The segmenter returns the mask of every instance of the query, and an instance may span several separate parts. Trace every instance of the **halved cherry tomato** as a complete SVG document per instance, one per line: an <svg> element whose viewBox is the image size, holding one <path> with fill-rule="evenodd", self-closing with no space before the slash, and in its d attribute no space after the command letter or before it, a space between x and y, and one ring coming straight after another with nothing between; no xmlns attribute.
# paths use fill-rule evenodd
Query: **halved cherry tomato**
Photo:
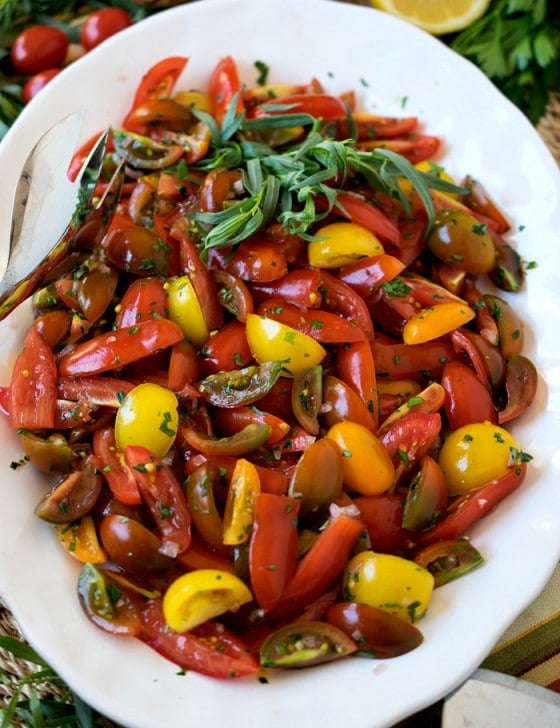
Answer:
<svg viewBox="0 0 560 728"><path fill-rule="evenodd" d="M312 443L304 450L293 471L288 492L300 501L302 515L311 515L317 512L323 513L334 502L340 497L343 481L343 456L335 441L327 437L319 439Z"/></svg>
<svg viewBox="0 0 560 728"><path fill-rule="evenodd" d="M278 668L301 668L306 666L327 663L354 653L358 650L358 645L347 633L332 624L316 621L304 621L292 623L280 628L267 637L260 650L260 662L263 667Z"/></svg>
<svg viewBox="0 0 560 728"><path fill-rule="evenodd" d="M372 549L377 552L384 553L389 553L406 556L415 545L415 534L409 530L403 527L403 521L405 497L401 492L386 492L375 495L359 496L352 501L357 507L368 534Z"/></svg>
<svg viewBox="0 0 560 728"><path fill-rule="evenodd" d="M321 272L321 289L323 296L323 302L326 308L343 316L360 328L365 332L367 337L371 338L373 334L373 326L370 313L366 303L356 292L353 288L323 269Z"/></svg>
<svg viewBox="0 0 560 728"><path fill-rule="evenodd" d="M445 392L444 406L446 415L452 429L456 430L466 425L478 422L487 422L497 423L497 412L487 385L483 383L471 367L455 359L455 361L447 362L443 370L441 384Z"/></svg>
<svg viewBox="0 0 560 728"><path fill-rule="evenodd" d="M90 515L86 515L79 520L68 524L55 525L54 529L60 541L68 552L75 558L83 563L100 564L106 562L108 557L104 550L100 545L94 521Z"/></svg>
<svg viewBox="0 0 560 728"><path fill-rule="evenodd" d="M244 458L240 458L236 463L232 472L227 495L224 513L222 539L224 544L235 546L247 542L250 537L254 522L257 496L260 492L260 479L257 470L253 464Z"/></svg>
<svg viewBox="0 0 560 728"><path fill-rule="evenodd" d="M339 271L338 276L341 280L352 287L367 301L379 288L384 283L393 280L405 267L404 263L394 256L385 254L376 254L345 266Z"/></svg>
<svg viewBox="0 0 560 728"><path fill-rule="evenodd" d="M267 317L285 324L301 332L323 344L362 341L367 338L366 333L354 323L337 314L315 308L308 308L300 307L280 299L270 299L258 306L256 313Z"/></svg>
<svg viewBox="0 0 560 728"><path fill-rule="evenodd" d="M164 595L162 604L165 620L171 629L182 634L230 610L235 611L243 604L253 600L251 592L242 580L230 572L216 569L198 569L180 576L169 585Z"/></svg>
<svg viewBox="0 0 560 728"><path fill-rule="evenodd" d="M500 478L515 466L521 453L521 449L517 441L511 433L503 427L487 422L480 422L466 425L450 433L446 438L439 453L439 463L445 475L450 495L462 495L479 489L489 482Z"/></svg>
<svg viewBox="0 0 560 728"><path fill-rule="evenodd" d="M59 359L58 366L60 376L87 376L121 368L162 349L169 347L183 339L183 335L177 324L165 319L150 320L102 334L80 344Z"/></svg>
<svg viewBox="0 0 560 728"><path fill-rule="evenodd" d="M412 411L399 419L381 436L381 441L391 458L398 478L426 454L438 436L442 426L441 414L432 412Z"/></svg>
<svg viewBox="0 0 560 728"><path fill-rule="evenodd" d="M129 445L139 445L146 448L159 457L164 457L172 446L176 438L179 418L177 397L170 389L150 382L143 382L130 390L122 400L116 414L114 428L117 447L122 451Z"/></svg>
<svg viewBox="0 0 560 728"><path fill-rule="evenodd" d="M357 554L349 561L344 574L343 593L348 600L378 608L413 623L425 615L429 605L434 587L434 578L429 571L407 559L389 554L379 554L372 551L365 551Z"/></svg>
<svg viewBox="0 0 560 728"><path fill-rule="evenodd" d="M281 375L292 377L302 370L320 364L326 355L326 350L314 339L287 325L269 318L255 314L248 314L246 322L246 333L249 346L254 357L261 364L268 361L275 360L282 364Z"/></svg>
<svg viewBox="0 0 560 728"><path fill-rule="evenodd" d="M425 530L431 527L435 522L441 518L447 504L448 494L447 483L441 467L431 456L426 454L420 459L418 471L410 483L407 493L402 520L402 524L405 529L413 531Z"/></svg>
<svg viewBox="0 0 560 728"><path fill-rule="evenodd" d="M124 459L124 453L118 449L116 445L113 426L106 426L96 430L93 440L93 451L100 461L101 465L101 471L115 497L123 503L130 505L137 505L141 503L141 496L134 475Z"/></svg>
<svg viewBox="0 0 560 728"><path fill-rule="evenodd" d="M373 430L377 427L379 416L379 408L374 358L372 349L369 340L349 343L340 347L338 351L338 376L355 391L363 401L371 415Z"/></svg>
<svg viewBox="0 0 560 728"><path fill-rule="evenodd" d="M115 323L117 328L123 328L156 318L167 318L167 297L161 278L154 277L136 278L125 291L118 305Z"/></svg>
<svg viewBox="0 0 560 728"><path fill-rule="evenodd" d="M321 288L322 284L322 270L309 268L288 271L281 279L267 283L251 283L251 291L255 300L259 303L268 299L278 299L298 305L312 308L321 306L322 300Z"/></svg>
<svg viewBox="0 0 560 728"><path fill-rule="evenodd" d="M109 514L102 518L99 525L99 534L103 547L112 561L126 572L141 579L148 579L159 578L171 572L175 565L174 559L163 553L164 547L161 539L144 525L133 518L117 514Z"/></svg>
<svg viewBox="0 0 560 728"><path fill-rule="evenodd" d="M22 349L16 359L12 373L9 389L9 422L14 429L25 428L33 430L38 429L53 428L54 422L57 396L56 385L56 365L53 353L35 326L31 326L25 337Z"/></svg>
<svg viewBox="0 0 560 728"><path fill-rule="evenodd" d="M163 59L155 64L146 72L136 90L135 96L132 104L131 111L142 104L152 99L158 99L170 97L175 85L179 77L183 71L188 61L187 57L171 56ZM126 116L122 126L126 129L131 128Z"/></svg>
<svg viewBox="0 0 560 728"><path fill-rule="evenodd" d="M337 197L337 203L333 210L354 222L368 229L375 234L395 244L399 243L401 235L398 229L390 219L378 208L374 206L363 198L352 193L340 192Z"/></svg>
<svg viewBox="0 0 560 728"><path fill-rule="evenodd" d="M326 620L343 631L354 639L358 647L360 656L367 655L379 659L393 658L411 651L420 645L423 641L423 635L416 627L407 621L384 610L365 604L350 602L339 602L329 607L326 614Z"/></svg>
<svg viewBox="0 0 560 728"><path fill-rule="evenodd" d="M241 113L244 109L242 89L237 67L236 63L232 56L229 55L222 58L212 70L208 84L208 93L212 107L212 114L220 125L222 121L236 97L235 113Z"/></svg>
<svg viewBox="0 0 560 728"><path fill-rule="evenodd" d="M372 413L362 398L351 386L334 375L329 374L324 377L323 386L323 409L321 413L321 419L328 428L336 423L347 419L362 425L372 431L376 430L376 422Z"/></svg>
<svg viewBox="0 0 560 728"><path fill-rule="evenodd" d="M297 498L260 492L255 495L254 508L254 518L249 545L249 559L250 581L255 600L264 609L271 609L280 599L288 582L295 572L298 540L297 521L301 501Z"/></svg>
<svg viewBox="0 0 560 728"><path fill-rule="evenodd" d="M465 538L442 541L421 548L414 556L414 562L427 569L433 574L436 588L462 576L484 563L483 557L473 545Z"/></svg>
<svg viewBox="0 0 560 728"><path fill-rule="evenodd" d="M309 265L321 268L339 268L353 263L359 259L383 254L384 250L378 238L367 228L352 222L335 222L320 227L316 232L313 240L308 243L307 252Z"/></svg>
<svg viewBox="0 0 560 728"><path fill-rule="evenodd" d="M142 625L138 605L135 600L112 579L109 572L89 563L84 565L78 578L78 594L80 605L85 614L91 622L104 631L113 634L135 636L139 635Z"/></svg>
<svg viewBox="0 0 560 728"><path fill-rule="evenodd" d="M340 512L324 528L300 562L293 577L289 582L283 595L270 614L281 616L292 614L302 609L333 587L342 574L351 550L364 526L361 521Z"/></svg>
<svg viewBox="0 0 560 728"><path fill-rule="evenodd" d="M233 435L241 430L248 425L254 423L262 423L270 426L271 430L270 437L267 443L269 445L276 443L288 435L290 431L290 426L287 422L273 414L264 411L255 406L241 406L233 408L216 408L212 415L213 420L217 427L218 431L226 435Z"/></svg>
<svg viewBox="0 0 560 728"><path fill-rule="evenodd" d="M535 366L528 358L522 355L510 357L506 364L505 388L507 401L504 407L498 414L498 422L503 425L518 416L528 408L533 401L537 391L538 383L538 374Z"/></svg>
<svg viewBox="0 0 560 728"><path fill-rule="evenodd" d="M143 499L150 510L153 518L164 543L164 554L175 556L188 548L191 537L191 519L185 496L181 487L170 468L157 457L144 447L129 444L124 451L126 461L133 471Z"/></svg>
<svg viewBox="0 0 560 728"><path fill-rule="evenodd" d="M200 368L203 376L247 367L252 363L253 357L247 340L245 324L237 320L230 320L205 340L200 351Z"/></svg>
<svg viewBox="0 0 560 728"><path fill-rule="evenodd" d="M527 467L524 461L511 468L503 475L487 483L477 490L472 491L455 501L445 518L432 529L423 535L420 540L422 544L428 544L443 540L459 538L466 535L471 526L491 510L495 508L497 504L520 486L525 478Z"/></svg>
<svg viewBox="0 0 560 728"><path fill-rule="evenodd" d="M223 524L215 502L214 493L218 486L220 475L219 467L211 461L205 461L198 466L188 477L184 485L187 501L194 525L200 535L209 545L218 550L223 551Z"/></svg>
<svg viewBox="0 0 560 728"><path fill-rule="evenodd" d="M395 477L395 470L389 453L378 438L369 430L363 426L349 420L334 424L325 435L338 445L342 455L342 465L344 484L348 490L365 495L370 495L385 492L393 485Z"/></svg>
<svg viewBox="0 0 560 728"><path fill-rule="evenodd" d="M238 277L224 270L214 269L212 275L218 290L218 297L223 307L229 312L235 316L238 321L245 322L247 314L254 312L254 305L250 290L246 283Z"/></svg>

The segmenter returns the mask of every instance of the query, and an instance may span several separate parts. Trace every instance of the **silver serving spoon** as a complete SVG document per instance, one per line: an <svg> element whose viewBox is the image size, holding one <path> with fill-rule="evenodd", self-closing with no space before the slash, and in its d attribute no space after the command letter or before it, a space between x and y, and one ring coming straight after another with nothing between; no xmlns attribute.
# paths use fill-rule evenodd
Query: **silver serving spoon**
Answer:
<svg viewBox="0 0 560 728"><path fill-rule="evenodd" d="M0 320L4 319L15 308L48 281L49 276L73 249L98 240L105 230L118 202L124 174L119 166L115 172L102 198L96 201L93 197L103 164L109 131L102 133L84 163L75 183L69 182L66 173L66 156L69 148L74 148L81 121L79 115L73 114L56 124L39 140L30 153L22 169L14 197L11 236L7 260L2 261L3 273L0 283ZM53 233L53 211L60 202L64 202L70 220L60 234L60 227Z"/></svg>

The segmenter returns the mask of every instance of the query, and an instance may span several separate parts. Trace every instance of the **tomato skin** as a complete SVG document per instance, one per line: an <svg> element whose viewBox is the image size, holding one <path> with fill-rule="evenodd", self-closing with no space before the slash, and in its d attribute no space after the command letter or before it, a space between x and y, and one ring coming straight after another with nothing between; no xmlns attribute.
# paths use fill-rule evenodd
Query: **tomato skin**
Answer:
<svg viewBox="0 0 560 728"><path fill-rule="evenodd" d="M115 514L105 516L99 523L99 532L102 544L110 559L126 572L142 579L153 579L167 574L174 566L174 560L162 552L162 542L160 538L141 523L130 518Z"/></svg>
<svg viewBox="0 0 560 728"><path fill-rule="evenodd" d="M251 591L243 581L229 570L211 569L196 569L179 576L169 585L163 597L163 610L166 621L170 628L180 633L185 633L228 611L235 611L241 606L251 601L252 597Z"/></svg>
<svg viewBox="0 0 560 728"><path fill-rule="evenodd" d="M38 72L28 79L24 85L22 91L22 97L25 104L29 103L48 83L60 73L62 69L58 68L50 68Z"/></svg>
<svg viewBox="0 0 560 728"><path fill-rule="evenodd" d="M420 548L414 555L414 562L427 569L433 574L436 588L453 580L459 578L473 569L483 564L484 560L482 556L466 538L441 541Z"/></svg>
<svg viewBox="0 0 560 728"><path fill-rule="evenodd" d="M420 542L424 544L430 544L440 540L455 539L464 536L471 527L475 523L483 516L497 506L499 502L509 495L521 485L525 477L527 467L525 463L521 463L512 468L501 477L491 481L478 490L472 491L456 501L444 519L433 528L421 537Z"/></svg>
<svg viewBox="0 0 560 728"><path fill-rule="evenodd" d="M281 599L271 611L271 615L285 616L301 610L331 588L343 573L349 554L364 526L362 522L343 513L339 513L320 533L317 539L301 560Z"/></svg>
<svg viewBox="0 0 560 728"><path fill-rule="evenodd" d="M102 465L102 473L115 497L121 502L130 505L139 505L141 501L140 493L135 479L130 469L125 462L123 453L117 449L114 434L113 427L108 426L97 429L93 439L93 452L99 458Z"/></svg>
<svg viewBox="0 0 560 728"><path fill-rule="evenodd" d="M450 495L462 495L485 486L489 481L503 477L515 464L517 457L521 452L519 445L511 433L500 426L487 422L466 425L450 433L447 437L439 453L438 461L446 477Z"/></svg>
<svg viewBox="0 0 560 728"><path fill-rule="evenodd" d="M443 370L441 383L445 391L445 397L444 406L447 418L452 429L456 430L463 426L477 422L487 422L497 423L497 413L489 390L486 384L481 381L472 368L457 360L446 364Z"/></svg>
<svg viewBox="0 0 560 728"><path fill-rule="evenodd" d="M354 653L358 650L358 645L345 631L341 630L335 625L313 620L292 623L280 628L268 636L264 641L260 650L260 660L263 667L280 668L301 668L307 666L326 663Z"/></svg>
<svg viewBox="0 0 560 728"><path fill-rule="evenodd" d="M143 626L140 638L157 652L182 668L221 679L228 679L256 674L259 669L258 664L242 642L224 627L211 621L189 633L178 634L169 628L164 618L161 600L149 600L141 614Z"/></svg>
<svg viewBox="0 0 560 728"><path fill-rule="evenodd" d="M148 450L140 446L128 445L124 451L126 461L133 471L143 500L151 512L164 544L164 554L175 556L188 548L191 538L191 518L186 499L181 486L173 474L170 468Z"/></svg>
<svg viewBox="0 0 560 728"><path fill-rule="evenodd" d="M107 571L88 563L82 568L78 580L78 596L81 607L88 619L105 632L112 634L134 636L139 635L142 626L139 607L134 599L113 580ZM114 603L109 590L118 592L120 598Z"/></svg>
<svg viewBox="0 0 560 728"><path fill-rule="evenodd" d="M11 48L11 63L17 73L24 75L33 75L48 69L59 68L63 65L68 48L69 42L68 36L58 27L47 25L34 25L22 31L15 40Z"/></svg>
<svg viewBox="0 0 560 728"><path fill-rule="evenodd" d="M380 237L384 238L395 244L399 243L401 236L399 230L389 218L380 210L365 200L351 193L342 192L337 195L337 203L334 210L353 222L361 225Z"/></svg>
<svg viewBox="0 0 560 728"><path fill-rule="evenodd" d="M132 19L129 13L122 8L116 7L106 7L96 11L89 16L83 25L80 32L80 44L88 51L90 51L111 36L131 25L132 25Z"/></svg>
<svg viewBox="0 0 560 728"><path fill-rule="evenodd" d="M228 55L221 59L216 65L211 72L208 84L208 94L211 102L213 115L219 124L221 123L236 95L237 95L236 106L236 113L243 112L244 106L242 88L236 63L232 56Z"/></svg>
<svg viewBox="0 0 560 728"><path fill-rule="evenodd" d="M338 446L342 454L342 466L344 485L346 489L364 495L371 495L387 491L394 484L395 472L390 455L377 437L368 429L356 423L349 421L343 421L331 426L326 436L334 441Z"/></svg>
<svg viewBox="0 0 560 728"><path fill-rule="evenodd" d="M364 401L354 389L348 384L337 377L329 374L324 378L323 387L323 402L330 407L321 417L326 426L330 427L337 422L347 419L362 425L373 431L375 430L375 422L373 416Z"/></svg>
<svg viewBox="0 0 560 728"><path fill-rule="evenodd" d="M164 457L174 443L178 425L178 400L174 393L165 387L149 382L142 382L127 393L118 408L115 419L115 439L118 447L122 450L128 445L142 445L159 457Z"/></svg>
<svg viewBox="0 0 560 728"><path fill-rule="evenodd" d="M353 501L359 510L361 518L368 532L373 550L380 553L388 553L396 555L406 555L414 545L414 535L411 531L404 528L402 524L405 498L401 493L383 493L378 495L360 496Z"/></svg>
<svg viewBox="0 0 560 728"><path fill-rule="evenodd" d="M431 599L434 586L434 578L428 570L403 557L387 554L381 554L368 550L357 554L349 561L344 574L343 592L347 600L383 609L389 613L413 623L425 614Z"/></svg>
<svg viewBox="0 0 560 728"><path fill-rule="evenodd" d="M9 388L9 417L10 425L15 429L26 428L31 430L49 428L54 426L57 395L56 388L56 365L52 351L34 326L32 326L25 337L23 347L15 363Z"/></svg>
<svg viewBox="0 0 560 728"><path fill-rule="evenodd" d="M248 343L244 324L236 319L226 323L204 342L200 354L200 365L202 376L247 367L253 359Z"/></svg>
<svg viewBox="0 0 560 728"><path fill-rule="evenodd" d="M73 350L62 356L58 363L60 376L87 376L121 368L161 349L169 347L183 339L183 335L179 327L174 323L165 319L156 319L105 333L76 346Z"/></svg>
<svg viewBox="0 0 560 728"><path fill-rule="evenodd" d="M410 623L398 617L380 609L364 604L349 602L339 602L328 608L326 615L326 620L354 638L359 646L360 654L369 653L377 659L386 659L405 654L419 646L423 641L423 637L420 631Z"/></svg>
<svg viewBox="0 0 560 728"><path fill-rule="evenodd" d="M371 415L373 430L378 426L379 410L375 366L373 354L369 341L353 342L338 348L338 365L339 377L357 393Z"/></svg>
<svg viewBox="0 0 560 728"><path fill-rule="evenodd" d="M315 339L321 343L341 343L357 341L362 341L366 339L366 333L354 323L336 314L316 308L305 308L277 299L270 299L258 307L256 313L263 315L285 324Z"/></svg>
<svg viewBox="0 0 560 728"><path fill-rule="evenodd" d="M144 321L167 317L167 296L160 277L136 278L126 290L120 300L115 323L117 328L132 326Z"/></svg>
<svg viewBox="0 0 560 728"><path fill-rule="evenodd" d="M249 548L250 579L254 597L261 608L270 609L279 601L288 582L295 572L298 540L297 519L301 501L291 497L260 492L256 495L253 527Z"/></svg>

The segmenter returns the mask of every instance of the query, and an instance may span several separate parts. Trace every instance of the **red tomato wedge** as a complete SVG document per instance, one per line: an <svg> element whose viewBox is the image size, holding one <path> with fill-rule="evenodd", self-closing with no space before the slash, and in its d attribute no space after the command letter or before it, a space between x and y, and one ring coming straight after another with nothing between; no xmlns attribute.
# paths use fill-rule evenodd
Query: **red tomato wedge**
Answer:
<svg viewBox="0 0 560 728"><path fill-rule="evenodd" d="M183 339L183 334L176 324L166 319L156 319L108 332L78 345L68 353L63 355L57 364L60 376L87 376L120 369L162 349L172 346Z"/></svg>

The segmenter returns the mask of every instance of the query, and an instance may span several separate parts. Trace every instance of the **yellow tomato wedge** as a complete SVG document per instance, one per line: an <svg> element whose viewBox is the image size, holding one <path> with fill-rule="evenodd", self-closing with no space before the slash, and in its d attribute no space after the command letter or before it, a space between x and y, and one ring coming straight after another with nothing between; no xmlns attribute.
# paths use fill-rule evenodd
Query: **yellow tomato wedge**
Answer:
<svg viewBox="0 0 560 728"><path fill-rule="evenodd" d="M326 350L313 338L293 328L282 323L257 314L248 314L246 321L246 335L250 350L257 362L261 364L267 361L281 361L283 365L281 376L292 377L302 371L319 365L326 355Z"/></svg>
<svg viewBox="0 0 560 728"><path fill-rule="evenodd" d="M322 268L336 268L354 263L361 258L384 254L384 249L378 238L366 228L358 224L349 222L338 222L322 226L315 234L316 239L308 243L308 263L313 267Z"/></svg>
<svg viewBox="0 0 560 728"><path fill-rule="evenodd" d="M378 608L395 615L411 623L416 621L426 613L430 602L434 586L434 577L427 569L405 558L393 555L364 551L354 556L348 563L344 575L343 586L345 597L352 601Z"/></svg>
<svg viewBox="0 0 560 728"><path fill-rule="evenodd" d="M108 558L106 553L99 543L95 525L91 516L86 515L78 521L68 524L58 524L54 527L60 541L68 552L76 559L83 563L102 563L106 562Z"/></svg>
<svg viewBox="0 0 560 728"><path fill-rule="evenodd" d="M344 485L351 491L365 495L373 495L385 492L392 486L395 478L395 471L391 458L379 439L365 426L348 420L344 420L333 425L328 431L326 436L338 445L342 454L342 468Z"/></svg>
<svg viewBox="0 0 560 728"><path fill-rule="evenodd" d="M476 314L466 303L454 302L445 302L432 307L424 309L407 321L403 329L403 340L405 344L420 344L438 338L464 325L473 319Z"/></svg>
<svg viewBox="0 0 560 728"><path fill-rule="evenodd" d="M490 4L490 0L369 0L376 8L386 11L418 26L430 33L437 35L459 31L467 27L484 14Z"/></svg>
<svg viewBox="0 0 560 728"><path fill-rule="evenodd" d="M180 633L188 631L203 623L228 611L234 611L244 604L252 600L252 593L242 580L230 572L214 569L200 569L184 574L171 583L163 598L163 610L165 619L170 628Z"/></svg>
<svg viewBox="0 0 560 728"><path fill-rule="evenodd" d="M236 461L232 474L225 505L223 521L223 544L228 545L239 545L248 541L252 528L254 520L255 499L260 490L260 479L255 466L243 457Z"/></svg>
<svg viewBox="0 0 560 728"><path fill-rule="evenodd" d="M193 286L188 276L182 276L173 280L167 285L169 318L178 325L186 338L197 347L201 347L208 338L209 333L200 303Z"/></svg>

